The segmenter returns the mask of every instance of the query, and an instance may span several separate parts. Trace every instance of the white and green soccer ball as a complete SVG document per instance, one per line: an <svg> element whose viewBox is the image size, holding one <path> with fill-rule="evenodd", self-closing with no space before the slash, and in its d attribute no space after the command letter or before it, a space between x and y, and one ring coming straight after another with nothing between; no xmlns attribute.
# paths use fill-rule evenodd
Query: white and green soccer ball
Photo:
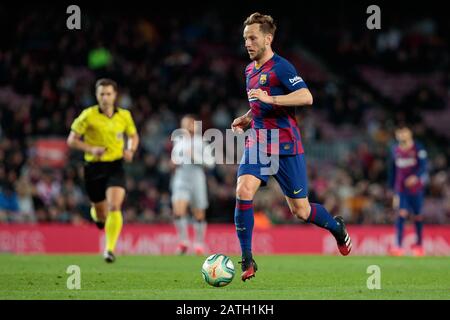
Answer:
<svg viewBox="0 0 450 320"><path fill-rule="evenodd" d="M230 258L222 254L215 254L208 257L203 264L202 269L202 274L204 279L209 285L217 287L222 287L228 285L233 279L235 274L235 270L234 265Z"/></svg>

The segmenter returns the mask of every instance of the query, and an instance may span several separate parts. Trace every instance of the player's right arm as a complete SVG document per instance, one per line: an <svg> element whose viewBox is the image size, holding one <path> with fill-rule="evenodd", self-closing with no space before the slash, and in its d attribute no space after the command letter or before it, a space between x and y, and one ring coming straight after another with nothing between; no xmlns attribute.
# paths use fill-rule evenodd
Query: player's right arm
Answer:
<svg viewBox="0 0 450 320"><path fill-rule="evenodd" d="M231 125L233 132L243 133L245 129L245 128L249 126L252 120L252 114L250 109L247 113L235 119L234 120Z"/></svg>
<svg viewBox="0 0 450 320"><path fill-rule="evenodd" d="M99 157L106 151L106 147L97 146L93 146L86 143L82 140L82 136L75 132L76 131L71 131L68 137L67 142L68 146L73 149L80 150L86 153L89 153Z"/></svg>
<svg viewBox="0 0 450 320"><path fill-rule="evenodd" d="M83 152L92 154L99 157L106 151L106 148L99 146L93 146L86 143L82 140L82 137L86 131L88 124L87 118L88 114L88 109L82 112L74 121L71 126L71 131L67 139L67 144L70 148L83 151Z"/></svg>

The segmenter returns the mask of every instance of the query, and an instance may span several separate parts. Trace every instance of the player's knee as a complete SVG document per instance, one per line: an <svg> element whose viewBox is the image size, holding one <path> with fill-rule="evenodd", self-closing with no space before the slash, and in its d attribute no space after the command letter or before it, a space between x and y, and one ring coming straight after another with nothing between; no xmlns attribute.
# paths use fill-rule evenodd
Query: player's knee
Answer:
<svg viewBox="0 0 450 320"><path fill-rule="evenodd" d="M311 211L311 207L308 205L294 205L291 209L292 214L293 214L298 218L304 221L306 221L309 217Z"/></svg>
<svg viewBox="0 0 450 320"><path fill-rule="evenodd" d="M106 209L107 208L103 206L101 207L96 207L95 209L95 213L97 217L100 221L104 221L106 218L108 213Z"/></svg>
<svg viewBox="0 0 450 320"><path fill-rule="evenodd" d="M108 203L108 208L109 212L114 211L121 211L121 205L117 204L110 203L109 205Z"/></svg>
<svg viewBox="0 0 450 320"><path fill-rule="evenodd" d="M187 204L186 204L182 201L176 201L172 203L173 209L173 213L176 218L185 216L187 213L188 209Z"/></svg>
<svg viewBox="0 0 450 320"><path fill-rule="evenodd" d="M237 199L246 200L253 200L254 194L254 192L252 188L245 184L240 184L239 186L238 184L236 191L236 195Z"/></svg>
<svg viewBox="0 0 450 320"><path fill-rule="evenodd" d="M197 221L201 221L205 220L205 213L203 212L201 213L199 212L195 213L194 212L194 217Z"/></svg>
<svg viewBox="0 0 450 320"><path fill-rule="evenodd" d="M405 218L407 218L408 214L408 211L403 209L402 208L399 212L399 216Z"/></svg>
<svg viewBox="0 0 450 320"><path fill-rule="evenodd" d="M205 222L206 221L205 216L201 217L197 216L198 217L194 217L196 222L201 223Z"/></svg>
<svg viewBox="0 0 450 320"><path fill-rule="evenodd" d="M185 216L186 215L186 211L185 210L181 210L178 208L174 208L173 213L176 218Z"/></svg>

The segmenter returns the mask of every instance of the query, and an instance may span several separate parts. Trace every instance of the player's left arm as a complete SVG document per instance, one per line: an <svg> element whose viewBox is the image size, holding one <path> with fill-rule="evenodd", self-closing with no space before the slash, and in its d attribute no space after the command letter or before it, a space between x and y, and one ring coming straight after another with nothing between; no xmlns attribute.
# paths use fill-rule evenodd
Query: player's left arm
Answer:
<svg viewBox="0 0 450 320"><path fill-rule="evenodd" d="M215 164L215 158L213 154L213 149L212 149L210 144L204 143L203 148L203 164L206 168L210 169L214 168Z"/></svg>
<svg viewBox="0 0 450 320"><path fill-rule="evenodd" d="M131 162L133 158L133 157L136 152L138 148L139 142L139 136L137 132L129 136L127 134L127 146L125 150L124 151L124 157L126 161Z"/></svg>
<svg viewBox="0 0 450 320"><path fill-rule="evenodd" d="M417 154L418 162L418 166L417 175L420 180L423 184L425 184L427 175L427 153L423 146L419 145Z"/></svg>
<svg viewBox="0 0 450 320"><path fill-rule="evenodd" d="M295 68L292 64L287 62L281 63L275 68L275 72L279 80L288 93L284 95L269 96L269 93L260 89L253 89L248 92L249 98L256 98L264 103L287 107L304 106L309 106L313 104L313 97L305 82L298 74Z"/></svg>
<svg viewBox="0 0 450 320"><path fill-rule="evenodd" d="M123 154L125 161L130 162L131 162L138 148L139 144L139 136L133 119L131 115L131 113L127 112L125 117L127 124L125 132L127 136L127 144Z"/></svg>
<svg viewBox="0 0 450 320"><path fill-rule="evenodd" d="M417 158L418 164L417 171L413 174L407 177L405 181L405 185L408 187L412 187L416 185L420 182L423 186L424 185L426 184L427 176L427 153L425 149L419 144L418 143Z"/></svg>
<svg viewBox="0 0 450 320"><path fill-rule="evenodd" d="M311 93L308 88L302 88L297 90L286 95L272 96L272 101L271 103L276 105L289 107L290 106L309 106L313 104L313 98Z"/></svg>
<svg viewBox="0 0 450 320"><path fill-rule="evenodd" d="M253 89L248 92L249 98L256 98L262 102L275 105L287 107L305 106L309 106L313 104L313 98L311 93L308 88L302 88L285 95L270 96L267 92L260 89Z"/></svg>

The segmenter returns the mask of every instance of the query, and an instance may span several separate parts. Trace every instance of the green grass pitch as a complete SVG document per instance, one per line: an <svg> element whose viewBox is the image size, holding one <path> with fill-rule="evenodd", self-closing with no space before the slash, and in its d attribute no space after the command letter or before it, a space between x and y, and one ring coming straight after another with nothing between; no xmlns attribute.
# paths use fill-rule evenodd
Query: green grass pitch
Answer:
<svg viewBox="0 0 450 320"><path fill-rule="evenodd" d="M200 269L205 257L187 256L119 256L115 264L106 264L100 256L88 255L74 255L52 256L31 255L23 256L3 254L0 258L0 299L178 299L232 300L251 299L280 300L303 299L450 299L450 257L379 257L351 256L347 257L333 256L256 256L259 268L256 277L244 283L240 279L238 257L231 257L237 270L234 280L230 285L220 288L211 287L203 281ZM70 275L65 272L69 265L79 265L81 272L81 290L67 290L67 280ZM367 286L368 273L367 268L371 265L379 265L381 272L381 289L369 290Z"/></svg>

